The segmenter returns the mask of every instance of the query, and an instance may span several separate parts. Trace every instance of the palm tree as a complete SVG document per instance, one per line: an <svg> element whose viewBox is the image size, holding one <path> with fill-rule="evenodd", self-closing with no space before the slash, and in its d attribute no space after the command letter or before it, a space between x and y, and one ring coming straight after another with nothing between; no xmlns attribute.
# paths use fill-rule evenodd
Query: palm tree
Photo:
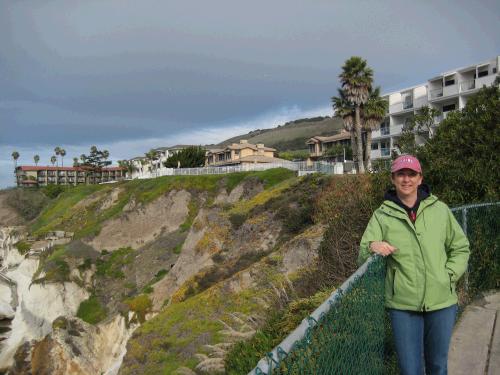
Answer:
<svg viewBox="0 0 500 375"><path fill-rule="evenodd" d="M378 129L382 121L383 121L388 110L388 101L380 96L380 87L378 87L373 90L370 90L369 97L366 103L362 108L363 127L366 132L366 137L364 161L364 166L366 170L371 170L371 149L372 131Z"/></svg>
<svg viewBox="0 0 500 375"><path fill-rule="evenodd" d="M149 162L152 168L152 171L154 171L156 166L155 167L154 161L158 160L157 159L157 156L155 151L152 148L150 151L145 154L145 155Z"/></svg>
<svg viewBox="0 0 500 375"><path fill-rule="evenodd" d="M17 167L17 161L20 156L20 155L17 151L13 151L11 155L14 161L15 169L16 171Z"/></svg>
<svg viewBox="0 0 500 375"><path fill-rule="evenodd" d="M35 165L37 166L38 163L40 159L40 156L39 155L35 155L34 158Z"/></svg>
<svg viewBox="0 0 500 375"><path fill-rule="evenodd" d="M54 155L53 155L50 160L50 161L52 164L53 167L55 163L56 163L57 159L58 158Z"/></svg>
<svg viewBox="0 0 500 375"><path fill-rule="evenodd" d="M73 167L78 167L79 164L78 159L79 158L75 157L73 159Z"/></svg>
<svg viewBox="0 0 500 375"><path fill-rule="evenodd" d="M345 62L342 68L342 72L339 76L347 101L353 104L355 116L354 117L354 128L356 135L357 161L358 171L364 174L363 151L361 113L361 106L367 102L372 84L373 80L373 70L367 66L367 61L357 56L353 56Z"/></svg>
<svg viewBox="0 0 500 375"><path fill-rule="evenodd" d="M64 166L63 163L63 159L66 154L66 153L65 149L63 149L61 148L59 152L59 153L61 157L61 162L62 164L60 165Z"/></svg>
<svg viewBox="0 0 500 375"><path fill-rule="evenodd" d="M57 156L60 155L61 149L58 145L57 148L56 146L54 150L56 157L56 162L57 160Z"/></svg>
<svg viewBox="0 0 500 375"><path fill-rule="evenodd" d="M356 143L356 134L353 125L355 113L352 104L347 101L344 90L338 88L338 97L333 97L331 98L334 111L335 117L343 119L344 129L350 133L351 143L351 147L353 154L353 160L357 160L357 147L355 147Z"/></svg>

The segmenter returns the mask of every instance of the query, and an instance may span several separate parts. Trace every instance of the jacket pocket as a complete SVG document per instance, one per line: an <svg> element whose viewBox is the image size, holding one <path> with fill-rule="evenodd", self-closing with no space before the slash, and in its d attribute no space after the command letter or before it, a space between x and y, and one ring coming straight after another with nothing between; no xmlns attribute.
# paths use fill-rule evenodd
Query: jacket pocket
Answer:
<svg viewBox="0 0 500 375"><path fill-rule="evenodd" d="M385 281L385 290L386 298L391 298L394 294L394 283L395 269L391 267L387 267Z"/></svg>
<svg viewBox="0 0 500 375"><path fill-rule="evenodd" d="M455 288L455 286L452 280L452 275L448 273L449 279L449 283L450 293L453 294L454 294Z"/></svg>

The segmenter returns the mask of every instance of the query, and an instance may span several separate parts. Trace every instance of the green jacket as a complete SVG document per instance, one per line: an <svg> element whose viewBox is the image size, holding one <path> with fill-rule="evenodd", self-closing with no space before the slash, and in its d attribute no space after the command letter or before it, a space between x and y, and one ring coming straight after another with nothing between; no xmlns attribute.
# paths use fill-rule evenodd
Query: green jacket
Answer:
<svg viewBox="0 0 500 375"><path fill-rule="evenodd" d="M470 252L468 240L448 207L431 194L429 197L421 201L418 209L415 224L411 222L405 210L395 203L387 200L376 210L370 220L362 238L360 246L359 262L363 263L372 254L368 247L371 241L385 241L397 248L396 252L387 257L385 288L385 305L389 308L414 311L431 311L448 307L456 303L458 299L455 289L455 284L466 270Z"/></svg>

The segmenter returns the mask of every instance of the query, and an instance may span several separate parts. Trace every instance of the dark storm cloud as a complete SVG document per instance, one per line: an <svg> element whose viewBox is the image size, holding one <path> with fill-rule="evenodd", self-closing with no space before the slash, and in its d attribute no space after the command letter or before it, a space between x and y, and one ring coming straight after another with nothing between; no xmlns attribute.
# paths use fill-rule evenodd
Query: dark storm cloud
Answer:
<svg viewBox="0 0 500 375"><path fill-rule="evenodd" d="M110 146L114 142L142 142L149 147L156 139L166 142L171 137L183 137L213 128L254 124L264 127L274 126L277 118L286 119L287 113L299 116L301 112L324 108L324 114L331 114L329 98L336 93L338 74L345 59L352 55L364 56L375 72L375 79L385 92L422 82L442 71L488 59L497 55L500 44L498 29L499 1L493 1L337 1L325 0L229 1L100 0L0 1L0 133L1 161L9 158L12 147L62 144L83 147L105 140ZM220 130L221 141L226 134Z"/></svg>

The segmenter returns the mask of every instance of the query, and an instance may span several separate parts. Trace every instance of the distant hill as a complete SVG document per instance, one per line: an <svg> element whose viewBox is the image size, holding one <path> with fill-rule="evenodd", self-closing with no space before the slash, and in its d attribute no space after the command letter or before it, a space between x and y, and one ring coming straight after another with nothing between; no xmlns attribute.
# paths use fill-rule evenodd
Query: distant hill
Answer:
<svg viewBox="0 0 500 375"><path fill-rule="evenodd" d="M335 118L328 117L320 117L300 119L286 123L275 128L265 129L257 129L246 134L230 138L214 146L216 147L225 146L234 143L238 143L242 139L246 139L250 143L264 143L266 146L275 148L279 151L298 150L302 150L307 148L305 142L314 135L329 135L334 134L343 128L342 120Z"/></svg>

